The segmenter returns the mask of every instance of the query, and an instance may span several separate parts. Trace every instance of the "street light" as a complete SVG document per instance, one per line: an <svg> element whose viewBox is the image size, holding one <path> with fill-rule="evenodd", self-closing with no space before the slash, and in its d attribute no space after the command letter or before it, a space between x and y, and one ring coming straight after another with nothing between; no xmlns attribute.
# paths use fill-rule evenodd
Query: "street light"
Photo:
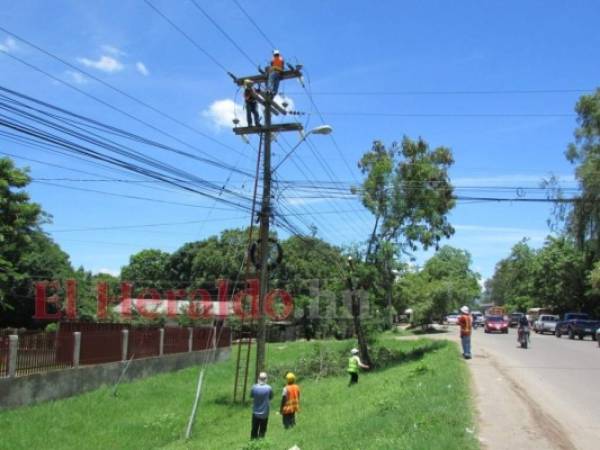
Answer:
<svg viewBox="0 0 600 450"><path fill-rule="evenodd" d="M301 139L284 157L277 165L273 170L274 173L291 155L298 147L299 145L307 139L309 135L313 134L318 135L326 135L330 134L333 130L330 125L321 125L314 128L307 133L303 134Z"/></svg>

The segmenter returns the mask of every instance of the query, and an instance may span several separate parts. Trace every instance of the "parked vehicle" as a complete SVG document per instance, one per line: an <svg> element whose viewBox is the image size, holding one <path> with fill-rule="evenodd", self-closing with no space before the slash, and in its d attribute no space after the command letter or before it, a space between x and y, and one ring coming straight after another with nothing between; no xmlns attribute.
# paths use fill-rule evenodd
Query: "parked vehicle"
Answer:
<svg viewBox="0 0 600 450"><path fill-rule="evenodd" d="M510 314L509 322L509 326L512 327L513 327L517 326L520 320L525 314L520 312L514 312Z"/></svg>
<svg viewBox="0 0 600 450"><path fill-rule="evenodd" d="M598 328L596 332L596 340L598 344L599 348L600 346L600 328Z"/></svg>
<svg viewBox="0 0 600 450"><path fill-rule="evenodd" d="M541 308L537 307L539 308L531 308L527 310L527 314L526 315L531 324L538 320L541 315L551 315L553 311L549 308Z"/></svg>
<svg viewBox="0 0 600 450"><path fill-rule="evenodd" d="M447 324L452 325L457 325L458 319L458 315L456 314L451 314L447 316L446 315L446 320Z"/></svg>
<svg viewBox="0 0 600 450"><path fill-rule="evenodd" d="M519 329L518 334L518 340L520 344L521 348L527 349L528 348L529 338L530 331L528 326Z"/></svg>
<svg viewBox="0 0 600 450"><path fill-rule="evenodd" d="M507 334L509 326L508 322L501 316L489 316L485 318L484 329L485 333L496 332Z"/></svg>
<svg viewBox="0 0 600 450"><path fill-rule="evenodd" d="M600 321L590 319L589 315L584 313L566 313L563 320L556 323L555 332L555 336L559 338L564 334L569 336L570 339L574 339L576 335L581 341L587 335L591 336L593 340L596 340L596 331L600 326Z"/></svg>
<svg viewBox="0 0 600 450"><path fill-rule="evenodd" d="M483 325L484 323L484 318L483 314L479 311L474 311L470 314L472 315L473 323L473 328L476 328Z"/></svg>
<svg viewBox="0 0 600 450"><path fill-rule="evenodd" d="M556 323L560 320L558 315L543 314L539 316L539 317L533 324L533 328L536 333L542 333L549 332L553 334L555 333Z"/></svg>

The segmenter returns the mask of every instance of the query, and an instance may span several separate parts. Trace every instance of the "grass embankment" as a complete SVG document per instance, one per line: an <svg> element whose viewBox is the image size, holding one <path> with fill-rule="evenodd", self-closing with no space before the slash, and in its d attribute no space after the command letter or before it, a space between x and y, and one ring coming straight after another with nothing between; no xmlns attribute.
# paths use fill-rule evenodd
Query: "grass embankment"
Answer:
<svg viewBox="0 0 600 450"><path fill-rule="evenodd" d="M361 375L358 385L348 389L342 366L352 342L325 341L316 344L303 342L268 345L271 381L275 392L267 437L264 441L249 443L250 406L230 405L234 360L208 367L202 398L192 440L185 442L182 438L193 399L198 371L193 369L158 376L121 386L119 397L113 398L108 387L78 397L0 413L0 448L21 449L41 448L130 449L168 448L173 449L235 449L252 448L287 449L297 444L301 449L474 449L478 446L472 432L472 416L468 390L468 373L454 344L424 340L400 341L387 334L379 340L377 358L388 366ZM288 369L297 370L302 391L301 408L295 429L285 431L277 414L283 380L281 375ZM317 379L315 371L325 375Z"/></svg>

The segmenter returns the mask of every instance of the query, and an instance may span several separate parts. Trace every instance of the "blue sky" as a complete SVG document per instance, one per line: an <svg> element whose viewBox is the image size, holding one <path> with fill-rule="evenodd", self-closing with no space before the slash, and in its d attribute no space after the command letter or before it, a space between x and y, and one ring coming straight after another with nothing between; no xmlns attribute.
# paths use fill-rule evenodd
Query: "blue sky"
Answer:
<svg viewBox="0 0 600 450"><path fill-rule="evenodd" d="M389 144L405 135L452 148L456 161L450 174L459 195L513 197L518 193L497 187L537 187L541 179L555 173L564 187L574 187L572 171L563 154L576 125L573 109L578 97L598 86L600 36L597 32L600 10L596 1L477 1L285 2L238 0L275 45L289 62L304 64L306 86L327 123L334 128L333 138L316 135L301 145L277 173L278 180L357 183L361 177L355 163L376 138ZM48 2L31 0L4 4L0 16L0 26L178 120L177 124L64 65L0 30L0 49L176 137L177 141L139 123L0 53L2 86L179 148L186 143L247 172L253 172L257 141L248 146L231 132L229 123L240 102L240 95L220 65L238 75L255 73L255 66L189 1L151 0L153 4L217 61L218 65L190 43L142 0L90 2L59 0ZM172 252L184 243L214 234L225 228L248 225L248 213L222 206L198 195L150 183L78 182L73 179L141 179L134 175L45 150L23 146L0 136L0 152L19 155L18 164L31 166L31 194L54 218L45 228L70 255L73 263L91 270L117 272L134 252L150 247ZM521 237L529 237L533 245L540 246L549 231L546 224L551 208L546 204L460 202L450 215L457 234L446 243L470 251L476 269L489 278L495 265ZM306 223L316 223L321 237L338 245L366 240L373 218L353 199L299 198L300 193L288 188L278 199L287 197L286 210L300 229L307 232ZM232 0L213 2L198 0L198 4L229 34L255 64L267 62L272 48ZM146 147L147 154L247 195L251 192L252 179ZM298 81L283 82L282 91L309 129L323 123ZM143 201L69 189L65 186L147 197L193 206ZM299 139L298 135L281 136L273 149L275 162ZM178 224L107 230L68 231L73 229L158 224ZM54 164L94 174L86 175L30 160ZM39 182L57 178L70 180L50 181L63 187ZM542 194L526 190L527 198ZM420 263L428 254L417 254Z"/></svg>

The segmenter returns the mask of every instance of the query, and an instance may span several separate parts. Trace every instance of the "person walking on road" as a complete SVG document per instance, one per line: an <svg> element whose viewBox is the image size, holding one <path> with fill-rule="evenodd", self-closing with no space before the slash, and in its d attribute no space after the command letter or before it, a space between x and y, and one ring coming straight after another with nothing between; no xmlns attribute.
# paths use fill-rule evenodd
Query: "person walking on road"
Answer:
<svg viewBox="0 0 600 450"><path fill-rule="evenodd" d="M472 322L472 318L469 312L469 308L466 306L462 306L460 310L461 314L458 319L458 324L460 327L460 334L463 353L463 357L466 359L471 359L471 344Z"/></svg>
<svg viewBox="0 0 600 450"><path fill-rule="evenodd" d="M354 347L351 351L351 356L349 359L347 372L350 374L349 387L353 385L358 383L359 368L369 369L369 366L362 363L359 356L359 350Z"/></svg>
<svg viewBox="0 0 600 450"><path fill-rule="evenodd" d="M300 389L296 383L296 379L293 373L289 372L286 376L287 385L283 389L280 411L283 421L284 428L287 429L295 426L295 413L299 411L300 393Z"/></svg>
<svg viewBox="0 0 600 450"><path fill-rule="evenodd" d="M263 438L265 436L267 429L270 406L270 401L273 396L273 390L267 383L267 374L264 372L260 372L258 379L258 383L252 386L250 393L250 395L253 399L251 439Z"/></svg>

